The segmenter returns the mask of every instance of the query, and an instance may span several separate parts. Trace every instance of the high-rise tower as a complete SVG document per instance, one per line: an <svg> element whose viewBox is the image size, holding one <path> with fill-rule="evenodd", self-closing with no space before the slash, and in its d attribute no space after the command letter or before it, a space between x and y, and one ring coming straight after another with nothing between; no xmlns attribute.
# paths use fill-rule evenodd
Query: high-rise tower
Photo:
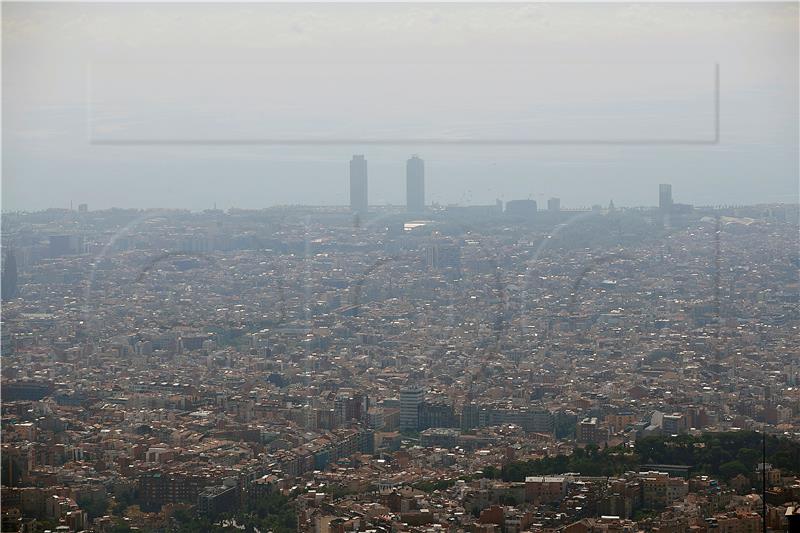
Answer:
<svg viewBox="0 0 800 533"><path fill-rule="evenodd" d="M419 406L423 403L425 392L422 388L415 386L403 387L400 392L400 408L399 427L402 429L410 429L414 430L418 429L419 417Z"/></svg>
<svg viewBox="0 0 800 533"><path fill-rule="evenodd" d="M350 163L350 207L352 211L361 215L366 215L368 210L368 191L367 162L364 155L354 155Z"/></svg>
<svg viewBox="0 0 800 533"><path fill-rule="evenodd" d="M671 184L659 184L659 209L663 211L670 211L672 207L673 203L672 194L672 188Z"/></svg>
<svg viewBox="0 0 800 533"><path fill-rule="evenodd" d="M407 162L407 210L410 212L422 212L425 208L425 204L424 161L414 154Z"/></svg>

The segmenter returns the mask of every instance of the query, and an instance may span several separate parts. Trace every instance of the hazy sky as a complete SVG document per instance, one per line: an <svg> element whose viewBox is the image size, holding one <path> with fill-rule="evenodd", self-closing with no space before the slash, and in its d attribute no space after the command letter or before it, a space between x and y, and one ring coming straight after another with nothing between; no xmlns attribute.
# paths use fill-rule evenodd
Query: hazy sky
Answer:
<svg viewBox="0 0 800 533"><path fill-rule="evenodd" d="M87 202L92 209L110 207L263 207L278 204L347 204L349 157L362 152L369 161L370 204L403 204L405 159L417 153L426 161L427 202L477 204L501 199L562 197L562 205L655 205L658 182L672 182L675 201L699 204L797 202L798 196L798 3L632 4L243 4L3 3L3 210L32 210ZM443 145L426 141L537 141L535 145L470 144ZM707 143L715 137L715 67L719 65L719 144ZM291 145L245 144L249 141L292 141Z"/></svg>

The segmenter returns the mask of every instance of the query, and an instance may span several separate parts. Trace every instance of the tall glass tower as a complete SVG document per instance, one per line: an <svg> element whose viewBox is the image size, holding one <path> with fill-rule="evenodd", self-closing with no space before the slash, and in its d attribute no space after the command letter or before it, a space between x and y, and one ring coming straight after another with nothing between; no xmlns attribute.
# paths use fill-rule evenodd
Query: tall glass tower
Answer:
<svg viewBox="0 0 800 533"><path fill-rule="evenodd" d="M669 211L672 207L673 203L672 194L672 188L671 184L659 184L659 206L660 210L665 211Z"/></svg>
<svg viewBox="0 0 800 533"><path fill-rule="evenodd" d="M424 165L424 161L415 154L407 162L407 210L410 212L422 212L425 208L425 200Z"/></svg>
<svg viewBox="0 0 800 533"><path fill-rule="evenodd" d="M350 207L352 211L361 215L366 215L368 210L368 191L367 162L364 155L353 155L350 165Z"/></svg>

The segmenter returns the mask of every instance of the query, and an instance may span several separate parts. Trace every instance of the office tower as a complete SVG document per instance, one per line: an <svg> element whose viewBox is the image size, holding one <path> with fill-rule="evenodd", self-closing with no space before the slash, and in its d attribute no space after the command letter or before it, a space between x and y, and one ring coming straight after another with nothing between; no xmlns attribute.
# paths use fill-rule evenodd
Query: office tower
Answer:
<svg viewBox="0 0 800 533"><path fill-rule="evenodd" d="M2 300L5 301L15 298L18 292L18 276L16 258L13 250L9 248L6 252L2 264L2 273L0 291L2 294Z"/></svg>
<svg viewBox="0 0 800 533"><path fill-rule="evenodd" d="M673 203L672 194L672 188L671 184L659 184L659 209L663 211L669 211L672 207Z"/></svg>
<svg viewBox="0 0 800 533"><path fill-rule="evenodd" d="M350 163L350 207L352 211L361 215L366 215L368 210L368 191L367 162L364 155L354 155Z"/></svg>
<svg viewBox="0 0 800 533"><path fill-rule="evenodd" d="M535 216L537 211L537 204L535 200L512 200L507 202L505 212L509 215L527 218L531 218Z"/></svg>
<svg viewBox="0 0 800 533"><path fill-rule="evenodd" d="M400 414L399 427L402 429L408 429L417 430L419 423L419 409L424 400L424 389L414 386L402 388L400 392Z"/></svg>
<svg viewBox="0 0 800 533"><path fill-rule="evenodd" d="M410 212L423 212L425 207L424 178L424 160L415 155L407 161L407 210Z"/></svg>
<svg viewBox="0 0 800 533"><path fill-rule="evenodd" d="M560 199L558 198L550 198L548 201L548 211L556 211L554 212L560 211Z"/></svg>

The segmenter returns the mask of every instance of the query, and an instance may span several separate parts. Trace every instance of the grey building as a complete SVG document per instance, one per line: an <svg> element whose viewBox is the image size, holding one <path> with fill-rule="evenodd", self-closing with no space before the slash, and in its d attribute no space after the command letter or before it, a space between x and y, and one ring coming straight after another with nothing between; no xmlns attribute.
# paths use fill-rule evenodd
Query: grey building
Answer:
<svg viewBox="0 0 800 533"><path fill-rule="evenodd" d="M425 208L425 189L424 166L424 161L414 154L407 162L406 174L407 178L407 210L410 212L422 212Z"/></svg>
<svg viewBox="0 0 800 533"><path fill-rule="evenodd" d="M419 410L424 400L424 389L414 386L402 388L400 392L400 412L399 427L402 429L408 429L417 430L419 423Z"/></svg>
<svg viewBox="0 0 800 533"><path fill-rule="evenodd" d="M672 188L671 184L659 184L659 209L663 211L667 211L671 210L673 203L672 192Z"/></svg>
<svg viewBox="0 0 800 533"><path fill-rule="evenodd" d="M363 155L353 155L350 165L350 207L353 212L364 215L368 212L368 188L367 161Z"/></svg>

